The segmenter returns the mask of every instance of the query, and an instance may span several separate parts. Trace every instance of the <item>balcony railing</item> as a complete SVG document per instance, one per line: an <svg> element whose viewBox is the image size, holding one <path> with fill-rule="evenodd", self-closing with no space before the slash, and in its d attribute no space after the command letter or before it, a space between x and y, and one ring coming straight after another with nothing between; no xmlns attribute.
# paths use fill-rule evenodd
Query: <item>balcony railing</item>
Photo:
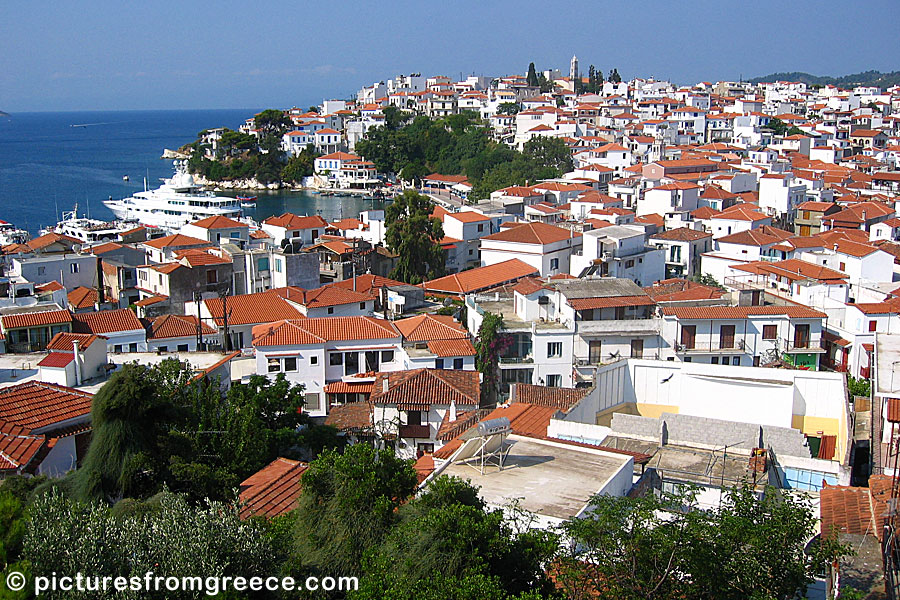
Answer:
<svg viewBox="0 0 900 600"><path fill-rule="evenodd" d="M728 353L733 353L737 351L743 352L747 346L745 340L740 338L735 338L732 340L710 339L696 339L690 344L683 344L679 342L674 343L673 345L677 353L690 353L694 352L701 353L717 352Z"/></svg>
<svg viewBox="0 0 900 600"><path fill-rule="evenodd" d="M529 355L524 357L500 357L499 362L501 365L506 364L514 364L533 363L534 359L532 355Z"/></svg>
<svg viewBox="0 0 900 600"><path fill-rule="evenodd" d="M823 346L821 337L817 336L812 336L806 339L788 338L782 339L782 346L785 352L824 352L825 350Z"/></svg>
<svg viewBox="0 0 900 600"><path fill-rule="evenodd" d="M399 437L403 438L426 439L431 439L431 431L429 425L401 425L399 428Z"/></svg>
<svg viewBox="0 0 900 600"><path fill-rule="evenodd" d="M583 335L600 334L634 334L655 335L660 332L660 324L659 320L650 318L633 318L582 321L576 323L578 333Z"/></svg>

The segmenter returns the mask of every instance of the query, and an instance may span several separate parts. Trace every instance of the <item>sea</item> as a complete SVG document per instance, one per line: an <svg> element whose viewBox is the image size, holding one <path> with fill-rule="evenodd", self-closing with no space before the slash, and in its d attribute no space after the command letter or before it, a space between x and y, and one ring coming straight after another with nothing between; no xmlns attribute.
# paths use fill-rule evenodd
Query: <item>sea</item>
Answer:
<svg viewBox="0 0 900 600"><path fill-rule="evenodd" d="M160 159L165 149L176 149L195 140L201 130L222 126L235 129L261 109L206 110L12 113L9 117L0 117L0 218L36 235L42 227L55 225L64 213L76 208L79 216L111 221L115 217L101 202L110 198L123 198L143 189L145 179L149 188L159 187L162 178L171 177L174 172L172 161ZM282 191L275 192L222 192L222 195L257 195L257 207L244 209L246 215L258 220L288 212L301 215L319 214L328 220L357 216L360 211L380 207L371 199L322 197L302 191Z"/></svg>

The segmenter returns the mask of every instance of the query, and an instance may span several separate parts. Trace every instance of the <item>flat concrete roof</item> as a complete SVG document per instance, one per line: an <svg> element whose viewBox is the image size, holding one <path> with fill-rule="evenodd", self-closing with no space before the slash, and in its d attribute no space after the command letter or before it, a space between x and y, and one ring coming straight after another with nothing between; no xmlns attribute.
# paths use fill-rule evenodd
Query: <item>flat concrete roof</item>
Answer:
<svg viewBox="0 0 900 600"><path fill-rule="evenodd" d="M506 442L511 445L501 472L496 466L486 467L484 476L474 465L452 463L441 474L458 476L481 488L479 494L486 503L496 506L502 506L518 498L522 508L538 515L560 519L568 519L576 516L585 508L591 497L601 490L612 477L631 463L631 457L599 450L515 435L510 435Z"/></svg>
<svg viewBox="0 0 900 600"><path fill-rule="evenodd" d="M875 353L876 370L875 377L875 393L891 396L900 396L900 334L880 334L876 334Z"/></svg>

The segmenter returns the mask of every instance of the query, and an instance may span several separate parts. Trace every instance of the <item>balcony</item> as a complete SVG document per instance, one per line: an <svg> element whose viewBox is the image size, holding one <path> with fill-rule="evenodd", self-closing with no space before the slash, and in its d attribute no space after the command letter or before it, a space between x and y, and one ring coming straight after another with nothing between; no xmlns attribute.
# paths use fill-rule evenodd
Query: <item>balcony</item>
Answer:
<svg viewBox="0 0 900 600"><path fill-rule="evenodd" d="M399 437L403 438L418 439L431 439L430 425L401 425L399 428Z"/></svg>
<svg viewBox="0 0 900 600"><path fill-rule="evenodd" d="M697 339L692 344L688 345L676 342L672 344L675 349L676 353L682 354L699 353L719 353L732 354L736 352L745 352L747 345L744 339L736 338L732 340L722 340L717 337L712 339Z"/></svg>
<svg viewBox="0 0 900 600"><path fill-rule="evenodd" d="M786 353L824 353L825 350L820 336L812 336L806 339L786 338L781 340L781 346Z"/></svg>
<svg viewBox="0 0 900 600"><path fill-rule="evenodd" d="M660 320L647 318L648 319L635 318L633 319L614 319L604 320L582 321L577 321L577 332L583 336L602 335L611 334L652 336L660 334Z"/></svg>
<svg viewBox="0 0 900 600"><path fill-rule="evenodd" d="M533 355L528 355L523 357L500 357L499 362L500 365L532 364L534 361Z"/></svg>

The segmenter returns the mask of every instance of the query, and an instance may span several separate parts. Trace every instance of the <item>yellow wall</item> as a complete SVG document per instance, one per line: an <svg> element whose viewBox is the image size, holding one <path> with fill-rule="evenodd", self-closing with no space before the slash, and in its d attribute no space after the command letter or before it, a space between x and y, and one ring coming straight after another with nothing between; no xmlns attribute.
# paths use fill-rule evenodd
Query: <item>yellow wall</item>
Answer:
<svg viewBox="0 0 900 600"><path fill-rule="evenodd" d="M641 416L659 419L664 412L668 413L679 414L679 406L677 405L651 404L645 403L638 403L637 406L638 412Z"/></svg>
<svg viewBox="0 0 900 600"><path fill-rule="evenodd" d="M835 460L841 461L846 451L846 442L848 433L846 419L829 418L821 417L798 415L792 415L792 428L800 430L803 433L810 436L819 437L822 435L837 435Z"/></svg>

